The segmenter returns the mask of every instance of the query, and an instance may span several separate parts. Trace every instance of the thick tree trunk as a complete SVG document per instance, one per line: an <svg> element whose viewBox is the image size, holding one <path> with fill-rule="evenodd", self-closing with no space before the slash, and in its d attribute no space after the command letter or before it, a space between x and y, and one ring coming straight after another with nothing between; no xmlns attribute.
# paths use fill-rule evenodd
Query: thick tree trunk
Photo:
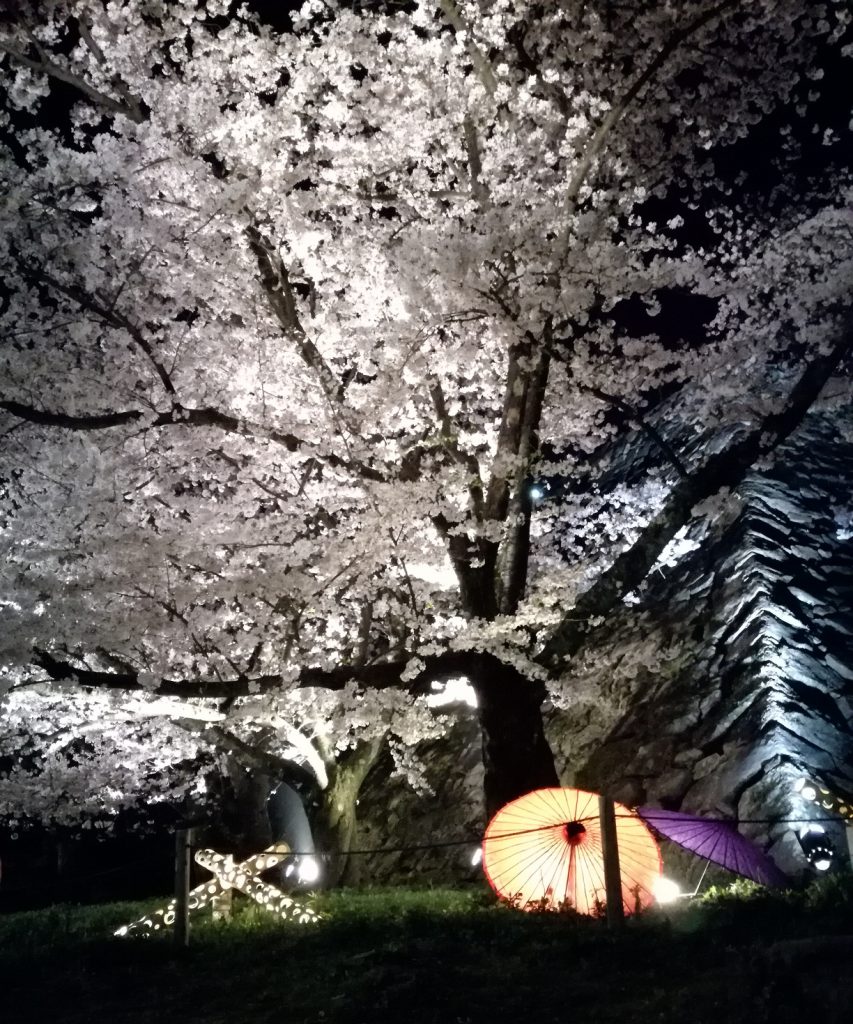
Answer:
<svg viewBox="0 0 853 1024"><path fill-rule="evenodd" d="M323 863L323 885L330 886L357 883L361 858L347 856L347 852L357 846L357 798L366 775L377 759L382 745L382 740L371 740L339 755L336 761L328 765L329 781L327 788L318 794L318 804L312 816L314 839L318 850L330 853Z"/></svg>
<svg viewBox="0 0 853 1024"><path fill-rule="evenodd" d="M534 789L560 785L551 749L545 737L541 707L545 694L542 684L525 678L513 668L489 655L473 655L470 679L477 694L479 719L482 735L482 748L486 813L489 818L506 803Z"/></svg>
<svg viewBox="0 0 853 1024"><path fill-rule="evenodd" d="M198 833L199 845L208 845L223 852L231 852L241 857L254 854L266 848L272 841L270 825L266 807L271 787L271 780L267 774L247 766L234 756L227 759L227 783L223 786L218 805L218 814L216 820Z"/></svg>

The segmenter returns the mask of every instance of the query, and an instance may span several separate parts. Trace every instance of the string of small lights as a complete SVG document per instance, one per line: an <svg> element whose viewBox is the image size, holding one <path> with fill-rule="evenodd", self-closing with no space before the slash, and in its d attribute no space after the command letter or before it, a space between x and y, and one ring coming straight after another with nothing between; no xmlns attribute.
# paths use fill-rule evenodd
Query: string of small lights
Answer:
<svg viewBox="0 0 853 1024"><path fill-rule="evenodd" d="M258 877L261 873L279 865L290 856L289 846L280 842L241 862L235 862L232 856L205 849L195 851L195 861L212 874L213 878L193 888L188 894L187 905L190 912L201 910L233 889L241 891L265 910L287 921L303 924L317 922L317 912L305 902L294 898ZM172 899L165 906L115 930L114 935L118 937L133 935L147 936L173 927L177 912L177 899Z"/></svg>

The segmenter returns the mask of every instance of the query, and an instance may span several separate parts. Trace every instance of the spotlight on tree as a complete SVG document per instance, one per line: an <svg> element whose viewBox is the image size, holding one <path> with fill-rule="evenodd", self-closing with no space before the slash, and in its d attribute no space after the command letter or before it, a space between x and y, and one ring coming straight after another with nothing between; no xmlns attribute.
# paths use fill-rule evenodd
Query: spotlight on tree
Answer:
<svg viewBox="0 0 853 1024"><path fill-rule="evenodd" d="M297 871L297 876L300 883L305 885L309 885L317 882L320 876L320 867L319 863L315 857L310 855L303 855L299 860Z"/></svg>
<svg viewBox="0 0 853 1024"><path fill-rule="evenodd" d="M836 850L826 834L826 830L821 825L812 823L799 831L798 839L802 850L810 866L819 872L827 872L836 860Z"/></svg>

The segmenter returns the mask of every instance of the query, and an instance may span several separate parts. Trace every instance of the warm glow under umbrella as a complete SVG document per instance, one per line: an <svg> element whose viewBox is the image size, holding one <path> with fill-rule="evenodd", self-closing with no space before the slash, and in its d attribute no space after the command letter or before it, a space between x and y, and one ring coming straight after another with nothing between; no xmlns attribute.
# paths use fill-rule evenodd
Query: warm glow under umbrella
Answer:
<svg viewBox="0 0 853 1024"><path fill-rule="evenodd" d="M567 904L583 914L596 914L605 903L605 888L598 795L571 788L549 788L531 792L509 803L499 810L487 827L483 844L483 865L491 885L501 897L512 900L523 908L541 905L553 909ZM635 813L617 803L615 807L624 911L629 914L652 903L654 884L661 874L661 860L658 845L651 832Z"/></svg>

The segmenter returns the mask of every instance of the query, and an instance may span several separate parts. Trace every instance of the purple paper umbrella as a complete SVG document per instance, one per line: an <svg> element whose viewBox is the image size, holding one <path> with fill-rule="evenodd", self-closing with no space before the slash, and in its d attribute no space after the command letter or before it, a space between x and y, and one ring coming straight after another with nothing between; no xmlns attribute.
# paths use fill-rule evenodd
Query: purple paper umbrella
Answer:
<svg viewBox="0 0 853 1024"><path fill-rule="evenodd" d="M785 887L789 882L770 857L754 843L739 832L733 821L711 819L684 813L648 807L635 808L640 818L661 836L674 842L685 849L734 873L768 886Z"/></svg>

